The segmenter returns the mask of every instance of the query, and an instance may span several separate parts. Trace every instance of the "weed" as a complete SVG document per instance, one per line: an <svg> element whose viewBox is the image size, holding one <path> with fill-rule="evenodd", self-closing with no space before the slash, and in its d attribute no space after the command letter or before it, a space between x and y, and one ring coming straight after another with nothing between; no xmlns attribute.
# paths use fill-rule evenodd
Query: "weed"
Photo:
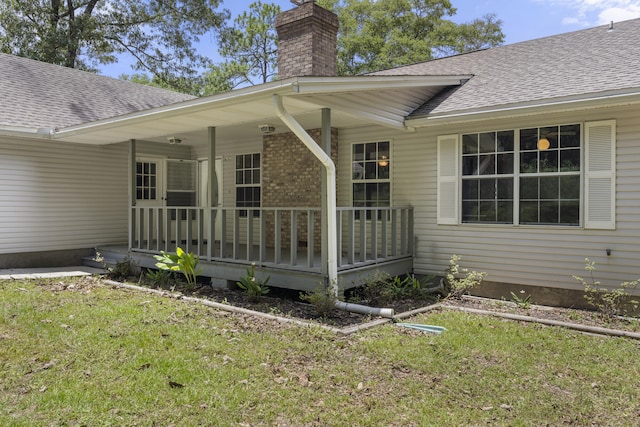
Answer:
<svg viewBox="0 0 640 427"><path fill-rule="evenodd" d="M138 275L139 270L139 266L137 262L131 258L130 254L128 254L122 261L118 261L115 266L109 269L109 277L115 280L126 280L130 278Z"/></svg>
<svg viewBox="0 0 640 427"><path fill-rule="evenodd" d="M630 291L635 290L640 282L640 279L622 282L617 288L612 289L608 287L601 286L601 282L595 280L594 276L595 266L595 262L590 261L589 258L585 258L585 270L589 272L590 282L580 276L574 275L573 278L580 282L584 287L585 294L584 297L589 305L593 307L604 316L609 318L626 313L627 309L625 305L630 306L635 310L638 308L639 302L629 298L631 294Z"/></svg>
<svg viewBox="0 0 640 427"><path fill-rule="evenodd" d="M255 274L255 264L253 263L246 271L247 273L245 277L240 278L240 281L236 282L239 287L246 292L249 298L253 302L259 301L262 296L266 295L269 291L267 284L270 280L270 276L267 276L266 280L262 281L258 279Z"/></svg>
<svg viewBox="0 0 640 427"><path fill-rule="evenodd" d="M519 296L513 292L511 292L511 297L512 295L511 301L515 303L518 307L525 309L531 308L530 307L531 303L531 294L529 294L525 297L524 298ZM526 292L522 289L519 293L523 294Z"/></svg>
<svg viewBox="0 0 640 427"><path fill-rule="evenodd" d="M187 287L191 289L191 288L195 287L197 277L202 271L202 269L197 269L199 259L191 252L187 253L179 247L176 248L176 254L171 254L161 251L161 255L154 255L154 258L159 262L155 264L159 269L164 270L179 272L183 274L187 283Z"/></svg>
<svg viewBox="0 0 640 427"><path fill-rule="evenodd" d="M170 271L166 270L155 270L151 269L146 271L145 280L154 286L160 287L168 285L172 279L172 275Z"/></svg>
<svg viewBox="0 0 640 427"><path fill-rule="evenodd" d="M454 254L450 259L449 266L446 271L444 283L445 285L445 293L448 297L457 299L461 298L464 294L468 293L470 289L479 285L483 281L486 276L486 272L469 271L468 269L459 267L460 256Z"/></svg>
<svg viewBox="0 0 640 427"><path fill-rule="evenodd" d="M335 304L337 299L331 289L323 286L320 286L311 292L300 293L300 299L308 302L312 304L318 315L324 318L328 317L335 308Z"/></svg>

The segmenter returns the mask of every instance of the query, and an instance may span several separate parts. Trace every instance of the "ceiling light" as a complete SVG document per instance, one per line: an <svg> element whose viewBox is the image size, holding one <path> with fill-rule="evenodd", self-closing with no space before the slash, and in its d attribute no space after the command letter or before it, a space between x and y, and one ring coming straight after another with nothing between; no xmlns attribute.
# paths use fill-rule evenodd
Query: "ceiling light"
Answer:
<svg viewBox="0 0 640 427"><path fill-rule="evenodd" d="M262 124L258 126L258 127L263 134L270 134L274 132L276 128L275 127L274 125L270 124Z"/></svg>
<svg viewBox="0 0 640 427"><path fill-rule="evenodd" d="M537 144L537 148L542 151L546 150L550 148L550 142L547 138L543 138L539 140Z"/></svg>

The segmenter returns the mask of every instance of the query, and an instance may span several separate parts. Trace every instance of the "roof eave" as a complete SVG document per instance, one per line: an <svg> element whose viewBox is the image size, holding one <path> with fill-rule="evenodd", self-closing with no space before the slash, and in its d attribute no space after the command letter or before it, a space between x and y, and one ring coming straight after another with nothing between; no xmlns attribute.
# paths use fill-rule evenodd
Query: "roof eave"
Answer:
<svg viewBox="0 0 640 427"><path fill-rule="evenodd" d="M406 125L415 128L442 125L465 123L496 119L512 118L532 115L567 112L585 110L596 108L640 104L640 88L625 89L627 90L587 94L581 96L556 99L549 99L527 103L502 105L480 109L468 109L439 114L431 114L424 117L406 118Z"/></svg>

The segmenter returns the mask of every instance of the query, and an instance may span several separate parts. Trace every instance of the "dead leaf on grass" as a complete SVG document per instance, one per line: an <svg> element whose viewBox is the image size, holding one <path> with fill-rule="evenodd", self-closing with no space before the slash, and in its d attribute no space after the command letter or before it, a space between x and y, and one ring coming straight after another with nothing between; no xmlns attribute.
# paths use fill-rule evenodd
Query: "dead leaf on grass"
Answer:
<svg viewBox="0 0 640 427"><path fill-rule="evenodd" d="M171 388L183 388L184 386L184 385L177 382L173 381L170 380L168 383Z"/></svg>

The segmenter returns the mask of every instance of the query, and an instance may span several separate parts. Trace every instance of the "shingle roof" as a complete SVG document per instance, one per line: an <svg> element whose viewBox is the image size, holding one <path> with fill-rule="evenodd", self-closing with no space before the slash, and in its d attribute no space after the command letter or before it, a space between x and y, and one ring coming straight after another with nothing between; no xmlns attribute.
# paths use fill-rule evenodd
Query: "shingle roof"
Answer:
<svg viewBox="0 0 640 427"><path fill-rule="evenodd" d="M157 88L111 78L95 74L5 54L0 54L0 126L43 128L59 128L114 117L132 112L166 105L192 99L192 96Z"/></svg>
<svg viewBox="0 0 640 427"><path fill-rule="evenodd" d="M565 97L573 97L634 88L640 89L640 19L614 23L614 31L607 32L608 26L604 26L478 51L377 72L373 75L411 75L474 74L472 78L463 86L445 91L427 102L415 111L410 117L422 117L434 114L445 114L522 103L527 103Z"/></svg>

